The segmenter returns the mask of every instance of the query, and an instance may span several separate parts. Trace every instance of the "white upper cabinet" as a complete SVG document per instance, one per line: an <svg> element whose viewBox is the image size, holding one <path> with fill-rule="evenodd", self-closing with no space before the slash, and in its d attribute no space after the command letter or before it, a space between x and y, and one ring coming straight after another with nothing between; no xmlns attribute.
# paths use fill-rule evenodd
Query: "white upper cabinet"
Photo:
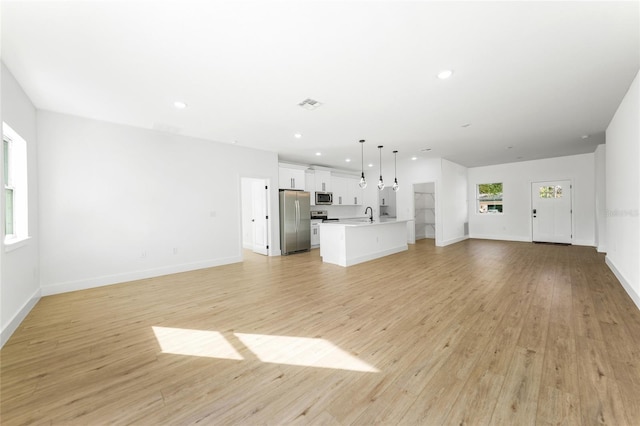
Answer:
<svg viewBox="0 0 640 426"><path fill-rule="evenodd" d="M385 209L381 209L381 213L392 217L396 217L396 194L390 186L385 188L381 191L379 191L379 195L380 207Z"/></svg>
<svg viewBox="0 0 640 426"><path fill-rule="evenodd" d="M347 195L352 206L353 205L362 205L363 192L359 185L359 178L355 177L346 179L347 189Z"/></svg>
<svg viewBox="0 0 640 426"><path fill-rule="evenodd" d="M380 206L389 206L390 204L390 194L391 188L387 187L386 186L383 190L379 191L379 202Z"/></svg>
<svg viewBox="0 0 640 426"><path fill-rule="evenodd" d="M358 184L359 180L358 178L349 176L334 176L332 178L333 205L348 205L346 206L362 205L362 191Z"/></svg>
<svg viewBox="0 0 640 426"><path fill-rule="evenodd" d="M310 203L311 205L315 205L315 175L313 171L306 171L305 174L305 186L304 190L310 193Z"/></svg>
<svg viewBox="0 0 640 426"><path fill-rule="evenodd" d="M330 171L326 170L315 170L314 174L315 178L315 191L320 192L332 192L331 175Z"/></svg>
<svg viewBox="0 0 640 426"><path fill-rule="evenodd" d="M279 188L282 189L305 190L305 170L280 166L279 171Z"/></svg>
<svg viewBox="0 0 640 426"><path fill-rule="evenodd" d="M349 203L347 191L347 178L338 176L331 176L331 184L333 195L333 205L352 205Z"/></svg>

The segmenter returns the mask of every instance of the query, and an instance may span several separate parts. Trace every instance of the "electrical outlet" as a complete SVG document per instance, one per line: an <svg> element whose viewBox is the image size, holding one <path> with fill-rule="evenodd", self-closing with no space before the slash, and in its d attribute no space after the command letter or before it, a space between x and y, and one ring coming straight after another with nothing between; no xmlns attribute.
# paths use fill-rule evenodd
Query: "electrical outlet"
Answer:
<svg viewBox="0 0 640 426"><path fill-rule="evenodd" d="M178 249L179 248L175 247L173 249L173 254L176 255L178 254Z"/></svg>

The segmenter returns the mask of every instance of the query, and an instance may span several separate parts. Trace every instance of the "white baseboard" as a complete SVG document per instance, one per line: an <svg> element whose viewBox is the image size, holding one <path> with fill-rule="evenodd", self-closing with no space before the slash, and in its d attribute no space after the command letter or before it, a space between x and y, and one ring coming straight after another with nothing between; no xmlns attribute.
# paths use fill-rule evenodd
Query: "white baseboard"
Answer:
<svg viewBox="0 0 640 426"><path fill-rule="evenodd" d="M607 247L603 245L599 245L597 248L597 252L601 253L605 253L607 252L606 248Z"/></svg>
<svg viewBox="0 0 640 426"><path fill-rule="evenodd" d="M490 240L507 241L528 242L532 241L530 237L515 236L507 235L502 235L498 236L492 235L474 234L470 234L468 238L475 239L483 239Z"/></svg>
<svg viewBox="0 0 640 426"><path fill-rule="evenodd" d="M608 256L605 257L605 262L609 267L621 284L637 307L640 309L640 294L636 293L630 284L620 272L616 267Z"/></svg>
<svg viewBox="0 0 640 426"><path fill-rule="evenodd" d="M212 260L195 262L133 272L96 277L81 280L43 285L41 288L43 296L51 295L80 290L115 284L160 276L189 271L219 266L234 263L242 262L242 255Z"/></svg>
<svg viewBox="0 0 640 426"><path fill-rule="evenodd" d="M361 256L346 259L345 264L339 266L350 266L361 263L377 259L386 256L402 252L408 250L408 246L405 242L405 244L385 250L378 252L368 254Z"/></svg>
<svg viewBox="0 0 640 426"><path fill-rule="evenodd" d="M0 333L0 348L4 346L4 345L33 308L41 298L41 291L39 288L26 302L11 319L4 327Z"/></svg>
<svg viewBox="0 0 640 426"><path fill-rule="evenodd" d="M464 236L460 237L443 241L438 241L436 244L437 246L442 247L457 243L471 238L467 235Z"/></svg>
<svg viewBox="0 0 640 426"><path fill-rule="evenodd" d="M591 240L585 240L575 239L572 241L572 245L582 246L595 247L595 241Z"/></svg>

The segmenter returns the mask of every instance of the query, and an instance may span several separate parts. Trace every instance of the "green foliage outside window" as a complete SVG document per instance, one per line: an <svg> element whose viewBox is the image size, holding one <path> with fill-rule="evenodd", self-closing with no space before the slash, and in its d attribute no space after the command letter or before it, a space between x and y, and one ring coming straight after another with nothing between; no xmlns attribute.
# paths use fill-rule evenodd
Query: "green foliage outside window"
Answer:
<svg viewBox="0 0 640 426"><path fill-rule="evenodd" d="M486 194L495 195L502 194L503 190L503 184L501 183L492 183L488 184L479 184L478 186L479 194Z"/></svg>
<svg viewBox="0 0 640 426"><path fill-rule="evenodd" d="M479 213L503 213L503 183L489 183L485 184L477 184L477 208Z"/></svg>

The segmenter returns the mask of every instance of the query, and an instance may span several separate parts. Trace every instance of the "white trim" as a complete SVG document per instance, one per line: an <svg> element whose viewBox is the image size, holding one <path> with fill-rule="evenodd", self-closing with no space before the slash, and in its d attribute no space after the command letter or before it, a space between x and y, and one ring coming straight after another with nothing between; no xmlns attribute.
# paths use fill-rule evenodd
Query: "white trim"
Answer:
<svg viewBox="0 0 640 426"><path fill-rule="evenodd" d="M8 322L1 331L0 336L0 348L2 348L19 326L24 320L36 304L37 304L41 297L41 289L37 289L33 294Z"/></svg>
<svg viewBox="0 0 640 426"><path fill-rule="evenodd" d="M596 247L595 242L594 240L591 240L575 239L576 238L572 239L572 245L581 246L583 246Z"/></svg>
<svg viewBox="0 0 640 426"><path fill-rule="evenodd" d="M640 294L636 293L633 289L631 285L624 277L616 267L611 259L607 255L605 258L605 262L609 267L628 294L639 310L640 308Z"/></svg>
<svg viewBox="0 0 640 426"><path fill-rule="evenodd" d="M456 238L444 241L440 241L436 243L436 246L442 247L457 243L466 240L470 238L468 234L465 236Z"/></svg>
<svg viewBox="0 0 640 426"><path fill-rule="evenodd" d="M195 262L139 271L97 277L74 281L42 285L41 289L44 296L104 286L143 279L183 272L214 267L234 263L242 262L242 255L240 255L212 260Z"/></svg>
<svg viewBox="0 0 640 426"><path fill-rule="evenodd" d="M495 235L474 234L470 234L468 238L475 239L495 240L502 241L507 241L528 242L532 242L531 238L529 237L506 235L495 236Z"/></svg>
<svg viewBox="0 0 640 426"><path fill-rule="evenodd" d="M597 246L597 251L600 253L605 253L607 252L606 247L605 245L601 245Z"/></svg>
<svg viewBox="0 0 640 426"><path fill-rule="evenodd" d="M31 237L29 236L21 238L12 238L8 240L5 240L4 245L4 251L6 252L10 252L22 247L26 246Z"/></svg>

